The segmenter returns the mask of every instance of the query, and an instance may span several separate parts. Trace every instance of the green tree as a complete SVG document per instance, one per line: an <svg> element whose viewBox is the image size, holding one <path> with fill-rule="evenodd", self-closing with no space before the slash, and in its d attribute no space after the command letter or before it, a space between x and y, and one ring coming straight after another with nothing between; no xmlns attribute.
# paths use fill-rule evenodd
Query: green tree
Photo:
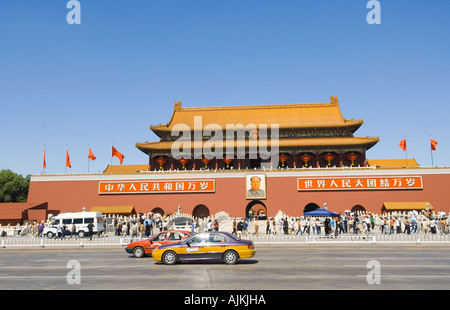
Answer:
<svg viewBox="0 0 450 310"><path fill-rule="evenodd" d="M30 181L30 174L24 177L15 173L10 170L0 170L0 202L26 202L27 200L28 193Z"/></svg>

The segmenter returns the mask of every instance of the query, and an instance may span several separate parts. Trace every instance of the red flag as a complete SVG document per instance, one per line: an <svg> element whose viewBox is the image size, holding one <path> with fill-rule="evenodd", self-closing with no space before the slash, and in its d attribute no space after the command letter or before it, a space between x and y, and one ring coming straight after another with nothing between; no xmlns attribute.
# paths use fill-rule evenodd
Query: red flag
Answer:
<svg viewBox="0 0 450 310"><path fill-rule="evenodd" d="M399 145L400 147L401 148L402 148L405 152L407 148L406 147L406 139L405 139L401 140L401 141Z"/></svg>
<svg viewBox="0 0 450 310"><path fill-rule="evenodd" d="M71 167L70 159L69 155L68 150L66 150L66 167L72 168Z"/></svg>
<svg viewBox="0 0 450 310"><path fill-rule="evenodd" d="M92 151L90 147L89 148L89 153L88 158L92 160L96 160L96 158Z"/></svg>
<svg viewBox="0 0 450 310"><path fill-rule="evenodd" d="M120 164L122 164L124 157L124 155L118 151L113 146L112 149L112 157L116 157L119 158L120 162Z"/></svg>
<svg viewBox="0 0 450 310"><path fill-rule="evenodd" d="M46 151L44 147L43 162L43 168L46 169L47 168L46 165Z"/></svg>
<svg viewBox="0 0 450 310"><path fill-rule="evenodd" d="M431 148L431 150L436 150L436 146L438 143L438 142L430 138Z"/></svg>

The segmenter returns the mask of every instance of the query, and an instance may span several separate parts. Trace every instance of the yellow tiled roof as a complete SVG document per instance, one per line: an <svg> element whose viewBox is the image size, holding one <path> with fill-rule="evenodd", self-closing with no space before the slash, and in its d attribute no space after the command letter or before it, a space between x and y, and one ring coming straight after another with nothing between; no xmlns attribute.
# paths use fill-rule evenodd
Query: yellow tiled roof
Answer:
<svg viewBox="0 0 450 310"><path fill-rule="evenodd" d="M364 122L361 120L346 120L342 115L339 106L338 101L336 97L331 97L331 103L299 104L276 105L235 106L225 107L181 108L181 102L177 102L174 107L174 111L171 119L168 124L162 125L150 126L151 130L156 131L171 131L176 124L185 124L192 129L194 128L194 117L201 117L202 127L211 124L216 124L225 129L227 124L242 124L245 126L249 124L254 124L258 126L265 123L270 128L270 124L278 124L280 128L297 128L320 127L338 127L356 125L360 125Z"/></svg>
<svg viewBox="0 0 450 310"><path fill-rule="evenodd" d="M349 146L353 145L370 144L374 145L379 141L379 137L327 137L325 138L305 138L283 139L279 139L278 142L280 148L285 147L296 147L325 146L342 146L346 145ZM163 142L141 143L136 143L136 147L143 151L148 150L170 150L174 141L165 141ZM244 147L248 148L251 145L249 140L235 140L229 143L234 143L234 147ZM215 148L222 147L224 151L227 145L225 140L221 141L214 141ZM201 141L201 147L204 148L205 143L212 143L212 141L207 140L205 141ZM267 146L271 148L271 140L267 139ZM191 147L194 147L194 142L191 142Z"/></svg>
<svg viewBox="0 0 450 310"><path fill-rule="evenodd" d="M430 211L434 209L430 202L384 202L383 204L383 208L387 210L426 210L426 204L428 203Z"/></svg>
<svg viewBox="0 0 450 310"><path fill-rule="evenodd" d="M134 206L93 206L95 207L91 207L90 211L93 212L100 212L104 214L127 214L136 213L134 209Z"/></svg>
<svg viewBox="0 0 450 310"><path fill-rule="evenodd" d="M147 165L115 165L111 166L109 164L103 172L104 174L119 173L134 173L142 171L147 171L149 166Z"/></svg>
<svg viewBox="0 0 450 310"><path fill-rule="evenodd" d="M413 167L418 167L420 166L414 158L410 159L390 159L370 160L368 158L368 165L371 166L377 166L383 168L392 168Z"/></svg>

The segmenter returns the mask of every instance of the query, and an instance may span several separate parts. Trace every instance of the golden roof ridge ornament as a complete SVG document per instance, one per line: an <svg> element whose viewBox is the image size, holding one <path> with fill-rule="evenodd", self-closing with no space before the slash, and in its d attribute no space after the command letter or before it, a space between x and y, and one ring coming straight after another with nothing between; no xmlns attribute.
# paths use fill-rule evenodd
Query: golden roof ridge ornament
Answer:
<svg viewBox="0 0 450 310"><path fill-rule="evenodd" d="M330 96L332 106L333 105L338 105L338 101L339 103L337 96Z"/></svg>
<svg viewBox="0 0 450 310"><path fill-rule="evenodd" d="M181 110L181 106L182 102L180 101L175 101L174 107L174 111L178 111Z"/></svg>

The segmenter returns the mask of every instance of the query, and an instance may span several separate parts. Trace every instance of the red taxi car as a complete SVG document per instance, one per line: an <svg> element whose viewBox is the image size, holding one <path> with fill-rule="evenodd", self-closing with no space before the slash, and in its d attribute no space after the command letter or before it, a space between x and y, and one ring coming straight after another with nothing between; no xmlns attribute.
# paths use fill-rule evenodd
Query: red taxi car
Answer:
<svg viewBox="0 0 450 310"><path fill-rule="evenodd" d="M159 246L163 245L176 243L184 240L192 235L193 233L189 231L174 230L172 231L162 231L159 233L152 236L148 239L138 241L129 243L125 249L127 253L132 254L136 257L139 258L149 255Z"/></svg>

